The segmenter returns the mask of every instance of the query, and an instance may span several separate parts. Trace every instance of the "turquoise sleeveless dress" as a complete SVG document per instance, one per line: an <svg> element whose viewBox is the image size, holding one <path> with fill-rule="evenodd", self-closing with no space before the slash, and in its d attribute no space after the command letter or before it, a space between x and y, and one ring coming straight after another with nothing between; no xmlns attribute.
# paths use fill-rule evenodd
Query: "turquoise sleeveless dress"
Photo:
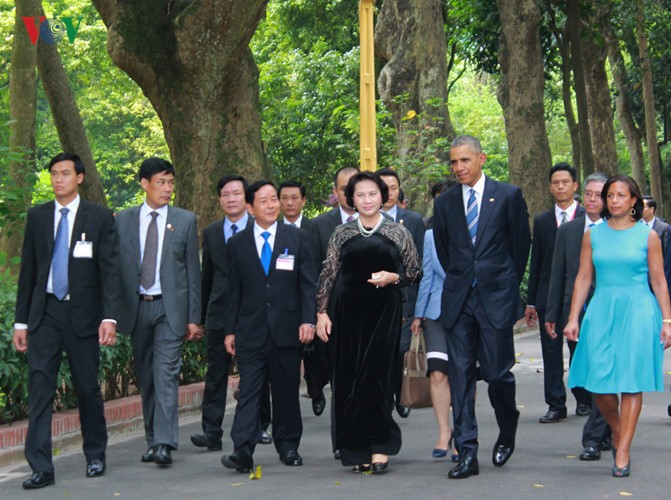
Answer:
<svg viewBox="0 0 671 500"><path fill-rule="evenodd" d="M601 394L634 393L663 390L663 345L659 343L662 321L660 308L648 284L648 239L650 228L640 222L625 230L614 230L605 222L591 229L592 256L595 270L596 285L594 294L587 308L580 330L579 340L570 369L568 387L582 387L594 393Z"/></svg>

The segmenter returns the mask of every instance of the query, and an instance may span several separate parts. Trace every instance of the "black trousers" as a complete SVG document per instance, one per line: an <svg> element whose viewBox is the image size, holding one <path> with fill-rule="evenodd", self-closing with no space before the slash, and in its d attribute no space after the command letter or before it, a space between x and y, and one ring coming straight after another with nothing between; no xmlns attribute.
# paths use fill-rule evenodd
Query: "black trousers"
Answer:
<svg viewBox="0 0 671 500"><path fill-rule="evenodd" d="M83 450L87 460L104 459L107 442L107 435L103 401L98 380L100 353L99 341L97 333L83 337L77 336L72 327L69 310L69 301L61 302L52 295L47 295L44 318L40 326L29 334L28 362L29 370L29 424L25 447L25 456L33 471L53 472L51 431L52 423L53 402L63 349L66 353L77 398L83 439Z"/></svg>
<svg viewBox="0 0 671 500"><path fill-rule="evenodd" d="M236 353L240 374L240 392L231 433L235 450L243 450L252 455L260 432L260 423L259 412L264 388L268 386L267 377L269 377L272 400L273 438L276 449L280 455L284 455L289 451L298 449L303 430L299 402L301 347L276 347L269 338L264 348L252 349L236 346Z"/></svg>
<svg viewBox="0 0 671 500"><path fill-rule="evenodd" d="M470 290L462 310L454 326L448 330L447 343L449 360L448 367L454 419L454 433L456 445L461 457L472 456L477 458L478 446L478 430L475 412L475 393L477 377L476 362L480 364L479 374L488 384L488 395L495 414L499 430L499 438L506 443L513 443L515 439L519 415L515 400L516 386L514 375L510 371L515 362L513 332L511 327L500 329L494 328L489 321L483 308L476 286Z"/></svg>
<svg viewBox="0 0 671 500"><path fill-rule="evenodd" d="M331 366L327 349L327 345L320 339L315 337L312 343L303 348L304 378L306 382L307 392L310 398L319 399L323 398L323 388L330 382Z"/></svg>
<svg viewBox="0 0 671 500"><path fill-rule="evenodd" d="M564 382L563 326L561 330L557 329L557 336L553 339L545 330L545 310L537 310L543 361L544 389L545 400L549 410L554 411L566 412L566 390Z"/></svg>
<svg viewBox="0 0 671 500"><path fill-rule="evenodd" d="M583 447L592 446L598 447L603 441L611 436L611 430L606 421L598 409L597 405L592 398L591 406L592 410L583 428L582 441Z"/></svg>

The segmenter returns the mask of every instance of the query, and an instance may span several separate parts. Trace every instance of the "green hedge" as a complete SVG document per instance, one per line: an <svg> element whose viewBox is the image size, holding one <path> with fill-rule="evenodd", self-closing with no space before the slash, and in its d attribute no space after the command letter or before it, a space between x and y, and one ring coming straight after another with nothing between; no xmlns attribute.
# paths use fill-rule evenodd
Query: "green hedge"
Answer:
<svg viewBox="0 0 671 500"><path fill-rule="evenodd" d="M28 376L27 355L15 352L12 342L16 288L15 279L6 271L0 275L0 424L25 419L27 415ZM135 376L131 347L130 336L118 335L116 345L112 347L102 347L99 379L105 400L115 399L137 393L137 380ZM184 348L180 384L188 384L203 381L207 366L206 357L206 341L186 342ZM77 407L77 402L71 379L65 354L60 369L54 406L56 411Z"/></svg>

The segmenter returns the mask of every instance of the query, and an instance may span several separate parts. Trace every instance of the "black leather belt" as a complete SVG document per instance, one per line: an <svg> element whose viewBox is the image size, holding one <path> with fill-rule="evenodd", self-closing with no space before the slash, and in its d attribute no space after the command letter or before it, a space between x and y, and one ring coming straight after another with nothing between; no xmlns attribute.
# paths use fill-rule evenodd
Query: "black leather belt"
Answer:
<svg viewBox="0 0 671 500"><path fill-rule="evenodd" d="M151 302L154 301L158 300L162 298L162 294L154 295L148 295L140 294L139 296L141 301Z"/></svg>

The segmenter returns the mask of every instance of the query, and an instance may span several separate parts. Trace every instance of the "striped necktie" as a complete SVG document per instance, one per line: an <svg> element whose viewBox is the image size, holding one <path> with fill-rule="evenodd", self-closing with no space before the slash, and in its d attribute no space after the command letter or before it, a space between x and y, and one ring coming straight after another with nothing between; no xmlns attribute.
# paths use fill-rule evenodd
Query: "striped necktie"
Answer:
<svg viewBox="0 0 671 500"><path fill-rule="evenodd" d="M479 217L478 212L478 208L475 189L470 188L470 195L468 200L466 216L469 231L472 243L475 246L477 231L478 219Z"/></svg>
<svg viewBox="0 0 671 500"><path fill-rule="evenodd" d="M560 226L565 224L568 221L567 216L567 212L565 211L561 211L560 214L561 218L560 222Z"/></svg>

